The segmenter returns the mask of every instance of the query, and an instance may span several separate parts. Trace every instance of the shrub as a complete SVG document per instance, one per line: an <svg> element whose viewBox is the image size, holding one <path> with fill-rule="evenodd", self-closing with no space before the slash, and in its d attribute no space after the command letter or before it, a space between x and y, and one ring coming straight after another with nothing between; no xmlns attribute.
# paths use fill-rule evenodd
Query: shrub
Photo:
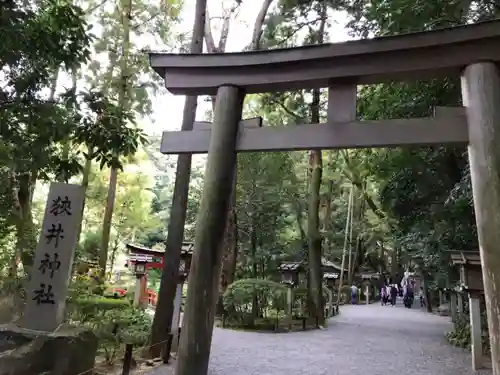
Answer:
<svg viewBox="0 0 500 375"><path fill-rule="evenodd" d="M94 332L99 340L99 347L104 353L106 362L112 364L116 358L119 351L123 348L125 344L132 344L135 346L143 346L147 341L152 322L150 316L141 310L135 309L128 305L125 309L111 309L104 312L98 320L92 322Z"/></svg>
<svg viewBox="0 0 500 375"><path fill-rule="evenodd" d="M97 296L87 296L84 297L68 301L68 317L70 321L77 321L80 323L86 323L90 321L102 318L103 315L112 310L123 310L130 307L130 302L125 299L114 299Z"/></svg>
<svg viewBox="0 0 500 375"><path fill-rule="evenodd" d="M466 304L464 313L458 315L454 318L453 323L454 326L453 331L445 333L446 338L451 345L463 348L470 349L471 347L471 331L469 314L468 309L468 304ZM484 355L490 355L490 345L486 312L482 310L481 315L482 345Z"/></svg>
<svg viewBox="0 0 500 375"><path fill-rule="evenodd" d="M229 285L223 296L223 303L226 314L229 321L234 320L240 327L251 327L255 326L255 319L260 318L266 318L271 315L279 319L279 313L285 309L287 287L282 284L270 280L254 279L241 279ZM253 307L254 299L257 298L259 316L255 316Z"/></svg>
<svg viewBox="0 0 500 375"><path fill-rule="evenodd" d="M446 333L446 338L452 345L463 348L470 348L471 343L470 336L470 326L468 316L469 315L461 314L455 318L454 323L454 327L453 331Z"/></svg>

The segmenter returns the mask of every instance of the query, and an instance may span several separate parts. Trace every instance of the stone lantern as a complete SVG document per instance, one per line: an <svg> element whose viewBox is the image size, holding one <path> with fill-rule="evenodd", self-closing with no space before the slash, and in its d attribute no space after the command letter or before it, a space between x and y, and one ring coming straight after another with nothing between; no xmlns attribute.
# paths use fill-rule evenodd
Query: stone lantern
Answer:
<svg viewBox="0 0 500 375"><path fill-rule="evenodd" d="M293 288L299 284L299 274L304 271L303 262L289 262L287 263L282 263L278 268L281 274L281 283L288 285L287 292L287 312L289 323L289 330L292 326L293 316L293 304L294 300L293 295Z"/></svg>
<svg viewBox="0 0 500 375"><path fill-rule="evenodd" d="M302 262L289 262L287 263L282 263L278 268L281 274L281 282L288 285L292 287L297 286L299 282L299 273L303 271L303 266Z"/></svg>
<svg viewBox="0 0 500 375"><path fill-rule="evenodd" d="M340 276L339 273L335 272L324 272L323 274L323 278L325 281L327 286L328 292L328 297L326 313L326 318L328 318L334 315L333 300L333 291L336 285L336 283Z"/></svg>
<svg viewBox="0 0 500 375"><path fill-rule="evenodd" d="M180 282L184 282L188 278L191 265L191 262L194 248L194 244L192 243L184 242L182 246L181 253L181 257L179 267L179 276Z"/></svg>
<svg viewBox="0 0 500 375"><path fill-rule="evenodd" d="M333 290L335 288L337 280L338 280L339 276L339 274L335 272L325 272L323 275L323 279L325 280L327 287Z"/></svg>
<svg viewBox="0 0 500 375"><path fill-rule="evenodd" d="M166 347L165 359L168 363L168 358L170 355L170 351L177 352L181 329L182 320L181 316L182 316L181 308L183 291L185 282L188 278L190 270L192 257L194 249L194 243L188 242L183 242L181 249L181 254L179 266L179 275L174 302L174 307L171 326L170 329L170 334L169 338L170 342Z"/></svg>
<svg viewBox="0 0 500 375"><path fill-rule="evenodd" d="M164 255L164 251L147 248L140 245L130 244L126 244L126 247L129 251L128 261L126 265L136 278L133 306L139 307L143 301L149 300L147 285L147 278L148 270L156 268L159 269L163 268Z"/></svg>

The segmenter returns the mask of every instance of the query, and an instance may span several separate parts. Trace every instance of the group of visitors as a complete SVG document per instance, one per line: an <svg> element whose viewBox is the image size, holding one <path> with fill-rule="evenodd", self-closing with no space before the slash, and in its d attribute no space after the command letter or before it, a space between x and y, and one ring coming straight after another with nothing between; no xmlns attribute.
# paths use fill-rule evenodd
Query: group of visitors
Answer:
<svg viewBox="0 0 500 375"><path fill-rule="evenodd" d="M401 282L401 285L390 282L388 278L380 290L381 300L381 304L384 306L390 304L391 306L395 306L397 301L398 296L402 297L404 306L407 308L412 308L415 297L414 295L415 281L409 278L405 272L405 276ZM357 304L358 302L359 288L353 283L350 288L351 304ZM421 307L425 306L425 299L422 288L420 286L419 297Z"/></svg>
<svg viewBox="0 0 500 375"><path fill-rule="evenodd" d="M383 285L381 289L381 299L382 305L386 305L390 302L391 305L394 306L396 305L397 295L398 297L399 292L397 284L386 284L388 285Z"/></svg>
<svg viewBox="0 0 500 375"><path fill-rule="evenodd" d="M387 284L382 286L381 291L381 302L383 306L387 305L389 302L392 307L396 305L398 295L403 298L403 303L406 308L412 308L414 301L414 282L405 282L401 287L396 284Z"/></svg>

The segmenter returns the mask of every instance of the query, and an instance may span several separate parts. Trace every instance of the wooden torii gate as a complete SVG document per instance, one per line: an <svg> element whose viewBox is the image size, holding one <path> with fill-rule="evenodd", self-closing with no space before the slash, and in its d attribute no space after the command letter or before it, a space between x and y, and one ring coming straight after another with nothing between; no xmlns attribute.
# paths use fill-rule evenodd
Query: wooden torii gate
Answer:
<svg viewBox="0 0 500 375"><path fill-rule="evenodd" d="M497 64L500 60L500 20L440 30L332 44L266 51L197 55L150 53L150 64L165 80L167 89L175 95L217 95L212 129L164 133L160 152L167 154L208 152L203 194L196 224L195 246L189 283L186 312L176 367L176 375L202 375L207 373L222 256L221 249L236 160L236 153L244 151L275 151L445 144L468 144L478 233L482 262L494 374L500 375L500 342L497 338L500 330L500 218L500 96L500 76ZM462 77L463 109L438 108L434 117L377 121L356 121L357 86L382 82L434 78L443 76ZM301 126L248 128L239 125L245 94L305 89L328 88L328 118L326 124L305 124Z"/></svg>

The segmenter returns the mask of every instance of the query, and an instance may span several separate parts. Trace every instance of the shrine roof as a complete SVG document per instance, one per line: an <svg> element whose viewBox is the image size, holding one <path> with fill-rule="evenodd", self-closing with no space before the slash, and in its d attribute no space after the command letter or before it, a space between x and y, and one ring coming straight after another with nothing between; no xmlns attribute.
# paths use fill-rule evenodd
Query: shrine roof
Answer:
<svg viewBox="0 0 500 375"><path fill-rule="evenodd" d="M452 265L468 265L481 266L481 259L479 251L462 251L454 250L450 252L450 257Z"/></svg>
<svg viewBox="0 0 500 375"><path fill-rule="evenodd" d="M281 271L295 271L299 270L299 271L308 264L304 261L296 261L292 262L282 262L278 268ZM322 256L321 262L324 269L326 268L328 271L332 270L336 270L340 271L341 270L341 266L336 263L330 261L323 257ZM343 270L347 272L347 269Z"/></svg>
<svg viewBox="0 0 500 375"><path fill-rule="evenodd" d="M340 264L330 261L324 257L322 257L322 267L327 268L328 268L340 271L342 268ZM344 271L347 272L347 268L344 268Z"/></svg>
<svg viewBox="0 0 500 375"><path fill-rule="evenodd" d="M370 272L366 271L368 272L359 272L356 274L357 276L362 278L363 279L369 279L378 278L380 277L380 273L376 272Z"/></svg>
<svg viewBox="0 0 500 375"><path fill-rule="evenodd" d="M163 255L165 252L165 250L153 249L145 247L141 245L131 244L126 244L126 248L131 252L136 253L156 255ZM183 255L188 254L192 255L194 248L194 243L190 242L183 242L181 250L181 254Z"/></svg>
<svg viewBox="0 0 500 375"><path fill-rule="evenodd" d="M326 279L338 279L340 275L338 274L340 273L330 272L326 272L324 273L323 274L323 278Z"/></svg>
<svg viewBox="0 0 500 375"><path fill-rule="evenodd" d="M278 268L278 270L283 271L298 271L302 269L304 265L302 261L298 262L291 262L281 263Z"/></svg>

